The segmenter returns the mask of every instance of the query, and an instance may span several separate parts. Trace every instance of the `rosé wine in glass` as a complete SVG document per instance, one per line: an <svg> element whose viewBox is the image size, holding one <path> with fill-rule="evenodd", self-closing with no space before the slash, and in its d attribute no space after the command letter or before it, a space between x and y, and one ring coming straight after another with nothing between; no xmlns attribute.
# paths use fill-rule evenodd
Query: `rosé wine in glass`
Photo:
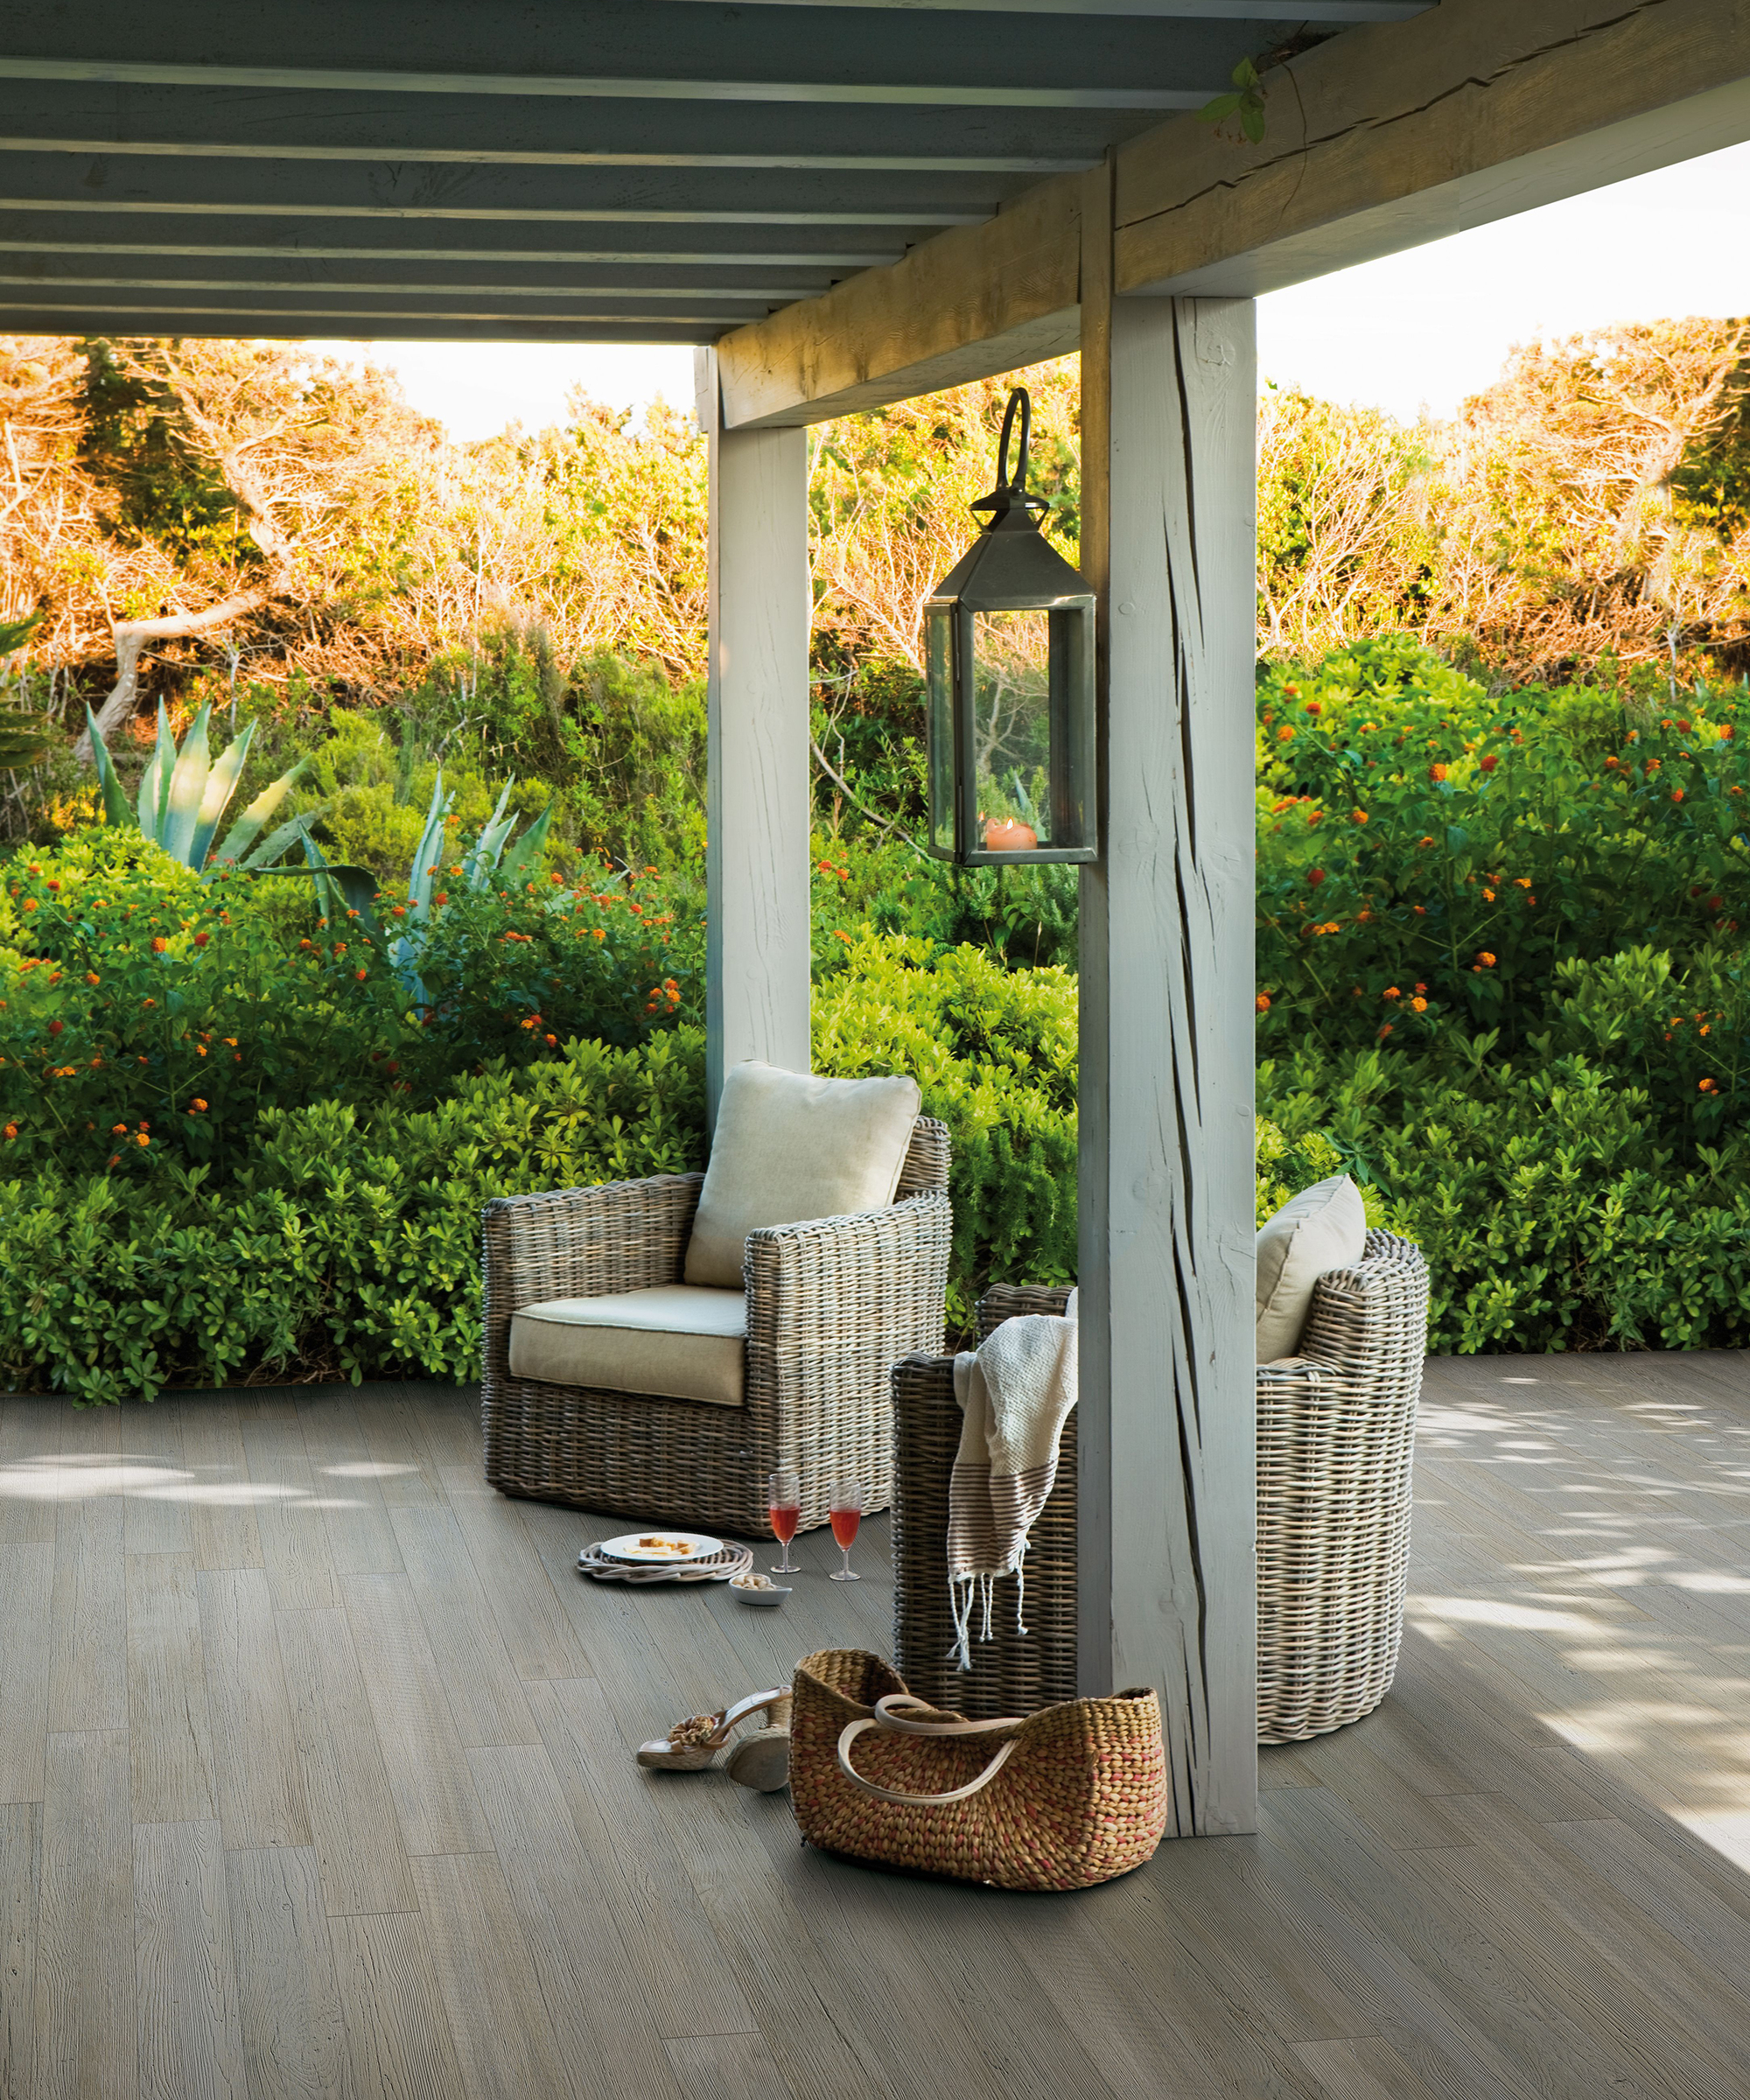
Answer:
<svg viewBox="0 0 1750 2100"><path fill-rule="evenodd" d="M833 1572L830 1578L837 1581L854 1581L861 1578L850 1566L850 1550L858 1530L866 1497L863 1484L854 1480L843 1480L833 1482L829 1502L831 1528L844 1555L844 1569Z"/></svg>
<svg viewBox="0 0 1750 2100"><path fill-rule="evenodd" d="M784 1545L782 1563L773 1564L772 1573L792 1574L799 1571L790 1562L789 1549L800 1522L801 1504L800 1476L794 1470L781 1469L770 1474L768 1481L768 1512L774 1536Z"/></svg>

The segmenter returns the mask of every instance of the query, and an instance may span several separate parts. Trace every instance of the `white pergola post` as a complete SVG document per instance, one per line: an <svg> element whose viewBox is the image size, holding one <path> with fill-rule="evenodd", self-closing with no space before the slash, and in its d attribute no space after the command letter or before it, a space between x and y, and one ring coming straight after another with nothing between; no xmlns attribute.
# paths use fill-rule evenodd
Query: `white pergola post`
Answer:
<svg viewBox="0 0 1750 2100"><path fill-rule="evenodd" d="M713 1120L724 1072L749 1058L801 1072L810 1068L810 950L808 719L811 599L808 549L807 432L800 428L737 432L723 429L715 356L701 359L701 414L710 437L709 616L707 1105Z"/></svg>
<svg viewBox="0 0 1750 2100"><path fill-rule="evenodd" d="M1256 1828L1253 1105L1253 682L1255 617L1255 345L1250 300L1120 298L1101 313L1096 270L1083 300L1084 444L1110 420L1108 536L1091 536L1093 565L1106 564L1105 857L1082 877L1081 976L1082 1663L1084 1690L1151 1683L1162 1692L1175 1835L1220 1834ZM1083 496L1099 508L1099 462Z"/></svg>

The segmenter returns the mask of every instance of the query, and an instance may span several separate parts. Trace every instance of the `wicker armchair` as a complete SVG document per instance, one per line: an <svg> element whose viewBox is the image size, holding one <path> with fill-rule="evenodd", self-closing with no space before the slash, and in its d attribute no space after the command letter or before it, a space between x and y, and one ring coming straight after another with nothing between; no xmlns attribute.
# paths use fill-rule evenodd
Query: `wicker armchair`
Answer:
<svg viewBox="0 0 1750 2100"><path fill-rule="evenodd" d="M509 1368L510 1318L520 1308L550 1299L634 1291L678 1282L703 1176L693 1173L490 1201L485 1208L483 1423L486 1478L504 1493L651 1520L694 1523L750 1536L766 1530L766 1477L778 1466L796 1466L802 1478L802 1530L825 1523L831 1479L851 1474L865 1482L871 1510L886 1507L892 1489L889 1368L909 1351L942 1349L951 1222L947 1129L934 1119L918 1118L892 1206L875 1212L761 1229L748 1235L745 1268L747 1326L744 1404L735 1407L515 1378Z"/></svg>
<svg viewBox="0 0 1750 2100"><path fill-rule="evenodd" d="M1407 1571L1414 1429L1426 1338L1428 1277L1419 1249L1384 1232L1369 1232L1361 1264L1320 1278L1298 1359L1257 1368L1258 1735L1266 1744L1301 1740L1342 1726L1374 1710L1390 1688L1398 1651ZM1076 1697L1075 1415L1066 1424L1056 1482L1026 1556L1026 1640L1001 1597L993 1641L973 1646L974 1671L962 1675L947 1657L953 1637L946 1578L948 1485L961 1424L949 1360L910 1358L892 1373L898 1456L893 1517L896 1664L919 1697L979 1718ZM980 1306L980 1337L1014 1312L1061 1312L1067 1290L992 1290Z"/></svg>

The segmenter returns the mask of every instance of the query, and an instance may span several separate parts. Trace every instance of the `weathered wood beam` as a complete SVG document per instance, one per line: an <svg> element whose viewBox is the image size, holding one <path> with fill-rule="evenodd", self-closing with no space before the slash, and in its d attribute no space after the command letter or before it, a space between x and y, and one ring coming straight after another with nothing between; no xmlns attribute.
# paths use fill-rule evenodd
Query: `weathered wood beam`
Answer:
<svg viewBox="0 0 1750 2100"><path fill-rule="evenodd" d="M1082 872L1081 927L1081 1674L1088 1692L1146 1682L1161 1690L1175 1835L1214 1835L1256 1828L1256 1634L1252 1131L1252 714L1256 352L1250 301L1113 300L1106 354L1083 357L1110 438L1107 528L1094 556L1107 570L1103 760L1105 857Z"/></svg>
<svg viewBox="0 0 1750 2100"><path fill-rule="evenodd" d="M905 398L1071 351L1077 344L1082 177L1069 176L1034 186L990 222L924 242L890 268L861 273L827 292L721 339L718 346L725 423L731 429L805 424Z"/></svg>
<svg viewBox="0 0 1750 2100"><path fill-rule="evenodd" d="M1168 290L1255 296L1750 137L1750 8L1734 0L1448 0L1411 23L1354 31L1268 75L1268 128L1261 144L1217 141L1198 122L1171 122L1117 151L1116 275L1120 295Z"/></svg>
<svg viewBox="0 0 1750 2100"><path fill-rule="evenodd" d="M1124 297L1166 290L1245 295L1277 288L1750 137L1750 4L1736 0L1449 0L1414 19L1352 30L1268 74L1267 136L1258 147L1217 136L1195 116L1176 118L1116 148L1116 292ZM731 424L808 422L996 373L1075 346L1079 322L1068 264L1076 248L1074 178L1026 189L984 227L942 233L890 268L872 270L720 341Z"/></svg>

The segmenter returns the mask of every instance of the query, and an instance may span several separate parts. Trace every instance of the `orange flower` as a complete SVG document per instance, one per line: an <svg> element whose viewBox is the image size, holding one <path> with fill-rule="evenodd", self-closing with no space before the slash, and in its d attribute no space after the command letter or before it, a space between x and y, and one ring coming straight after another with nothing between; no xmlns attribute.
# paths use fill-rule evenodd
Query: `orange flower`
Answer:
<svg viewBox="0 0 1750 2100"><path fill-rule="evenodd" d="M1396 1000L1402 996L1400 989L1395 985L1385 989L1382 995L1384 999L1390 1000Z"/></svg>
<svg viewBox="0 0 1750 2100"><path fill-rule="evenodd" d="M1606 757L1604 764L1606 770L1619 770L1620 766L1620 760L1614 755Z"/></svg>
<svg viewBox="0 0 1750 2100"><path fill-rule="evenodd" d="M8 1142L15 1140L19 1133L18 1127L16 1123L9 1122L4 1125L4 1139Z"/></svg>
<svg viewBox="0 0 1750 2100"><path fill-rule="evenodd" d="M150 949L153 954L163 954L166 952L169 945L168 940L163 936L154 936L150 942Z"/></svg>
<svg viewBox="0 0 1750 2100"><path fill-rule="evenodd" d="M1698 1090L1704 1095L1717 1090L1716 1082L1710 1077L1704 1077L1698 1083Z"/></svg>
<svg viewBox="0 0 1750 2100"><path fill-rule="evenodd" d="M1419 1013L1427 1011L1428 1001L1424 998L1418 997L1412 999L1410 1003L1412 1010Z"/></svg>
<svg viewBox="0 0 1750 2100"><path fill-rule="evenodd" d="M1292 725L1284 724L1277 730L1277 741L1284 743L1292 739L1295 732Z"/></svg>
<svg viewBox="0 0 1750 2100"><path fill-rule="evenodd" d="M549 1046L556 1046L557 1043L556 1034L549 1033L544 1036L543 1040Z"/></svg>
<svg viewBox="0 0 1750 2100"><path fill-rule="evenodd" d="M142 1131L136 1134L136 1144L143 1148L149 1146L150 1140L145 1132Z"/></svg>
<svg viewBox="0 0 1750 2100"><path fill-rule="evenodd" d="M358 981L365 981L368 974L366 968L360 967L355 970L355 976Z"/></svg>
<svg viewBox="0 0 1750 2100"><path fill-rule="evenodd" d="M1256 1012L1264 1012L1270 1011L1271 1002L1270 996L1266 993L1259 993L1255 999Z"/></svg>
<svg viewBox="0 0 1750 2100"><path fill-rule="evenodd" d="M1445 764L1438 762L1430 766L1428 769L1428 776L1431 781L1437 784L1446 780L1448 769Z"/></svg>
<svg viewBox="0 0 1750 2100"><path fill-rule="evenodd" d="M1381 1026L1377 1032L1377 1040L1382 1040L1392 1032L1393 1025L1388 1022Z"/></svg>
<svg viewBox="0 0 1750 2100"><path fill-rule="evenodd" d="M447 892L438 892L433 899L433 903L440 906L446 906L448 901Z"/></svg>
<svg viewBox="0 0 1750 2100"><path fill-rule="evenodd" d="M1370 822L1368 814L1366 810L1356 809L1352 814L1354 822L1359 825L1363 825Z"/></svg>
<svg viewBox="0 0 1750 2100"><path fill-rule="evenodd" d="M195 1097L192 1103L192 1110L196 1112L205 1112L208 1107L208 1103L204 1098Z"/></svg>
<svg viewBox="0 0 1750 2100"><path fill-rule="evenodd" d="M98 973L88 971L86 974L86 981L89 985L95 986L101 982Z"/></svg>
<svg viewBox="0 0 1750 2100"><path fill-rule="evenodd" d="M1673 792L1670 798L1675 804L1681 804L1684 799L1684 790L1680 788Z"/></svg>
<svg viewBox="0 0 1750 2100"><path fill-rule="evenodd" d="M126 1136L128 1132L128 1126L123 1123L119 1123L112 1128L112 1135Z"/></svg>
<svg viewBox="0 0 1750 2100"><path fill-rule="evenodd" d="M1494 753L1486 753L1479 760L1480 769L1485 773L1492 773L1499 765L1499 755Z"/></svg>
<svg viewBox="0 0 1750 2100"><path fill-rule="evenodd" d="M22 907L26 912L35 912L38 907L37 900L28 898L24 900Z"/></svg>
<svg viewBox="0 0 1750 2100"><path fill-rule="evenodd" d="M1497 958L1494 953L1486 950L1478 952L1478 962L1484 968L1494 967Z"/></svg>
<svg viewBox="0 0 1750 2100"><path fill-rule="evenodd" d="M197 947L204 947L209 943L211 936L207 931L202 930L195 934L193 938L193 944Z"/></svg>
<svg viewBox="0 0 1750 2100"><path fill-rule="evenodd" d="M1316 868L1310 871L1307 878L1309 884L1315 886L1322 883L1326 878L1326 872L1321 868Z"/></svg>

